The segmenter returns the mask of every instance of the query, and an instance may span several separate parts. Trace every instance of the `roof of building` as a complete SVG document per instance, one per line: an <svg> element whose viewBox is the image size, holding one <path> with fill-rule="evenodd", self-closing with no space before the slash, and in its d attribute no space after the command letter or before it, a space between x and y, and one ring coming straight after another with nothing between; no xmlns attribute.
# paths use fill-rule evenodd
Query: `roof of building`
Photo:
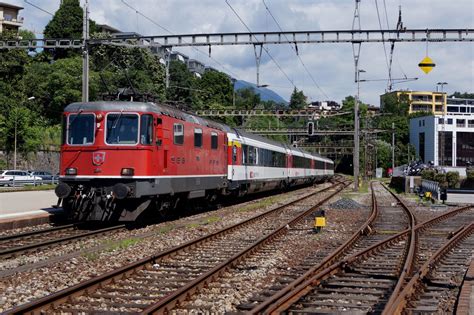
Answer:
<svg viewBox="0 0 474 315"><path fill-rule="evenodd" d="M0 3L0 7L4 7L9 8L21 10L24 9L23 7L7 3L1 2Z"/></svg>
<svg viewBox="0 0 474 315"><path fill-rule="evenodd" d="M108 31L112 33L121 33L121 31L113 27L106 24L97 24L97 27L100 29L104 29L102 30Z"/></svg>

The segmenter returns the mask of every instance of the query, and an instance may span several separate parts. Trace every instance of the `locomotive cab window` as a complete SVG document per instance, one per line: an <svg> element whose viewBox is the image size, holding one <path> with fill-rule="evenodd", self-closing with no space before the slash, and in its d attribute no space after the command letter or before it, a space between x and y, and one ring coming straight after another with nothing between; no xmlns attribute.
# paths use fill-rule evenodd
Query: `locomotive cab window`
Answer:
<svg viewBox="0 0 474 315"><path fill-rule="evenodd" d="M194 146L199 148L202 147L203 141L203 133L202 129L196 129L198 128L194 129Z"/></svg>
<svg viewBox="0 0 474 315"><path fill-rule="evenodd" d="M173 126L174 138L174 144L182 145L184 142L184 129L182 124L178 124L176 122Z"/></svg>
<svg viewBox="0 0 474 315"><path fill-rule="evenodd" d="M211 132L211 149L217 149L218 147L218 134L215 132Z"/></svg>
<svg viewBox="0 0 474 315"><path fill-rule="evenodd" d="M91 145L94 143L95 129L95 116L92 114L85 114L80 113L76 114L70 114L68 118L67 139L67 143L70 145Z"/></svg>
<svg viewBox="0 0 474 315"><path fill-rule="evenodd" d="M153 116L148 114L141 116L140 127L140 143L145 145L149 145L152 144L153 134Z"/></svg>
<svg viewBox="0 0 474 315"><path fill-rule="evenodd" d="M125 145L134 145L138 143L138 115L136 114L112 113L107 115L106 128L106 144Z"/></svg>

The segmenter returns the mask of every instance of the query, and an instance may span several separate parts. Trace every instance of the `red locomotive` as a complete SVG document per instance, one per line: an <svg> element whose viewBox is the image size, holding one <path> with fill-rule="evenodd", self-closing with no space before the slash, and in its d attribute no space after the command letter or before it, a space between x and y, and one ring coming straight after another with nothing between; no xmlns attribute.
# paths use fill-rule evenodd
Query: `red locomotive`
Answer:
<svg viewBox="0 0 474 315"><path fill-rule="evenodd" d="M161 104L133 102L89 102L71 104L65 108L63 119L63 137L61 149L60 182L56 189L56 195L62 199L63 208L69 216L77 220L122 221L134 221L145 212L152 215L175 208L179 202L195 198L207 198L210 202L223 195L241 196L250 193L287 187L326 179L334 174L331 160L211 121Z"/></svg>

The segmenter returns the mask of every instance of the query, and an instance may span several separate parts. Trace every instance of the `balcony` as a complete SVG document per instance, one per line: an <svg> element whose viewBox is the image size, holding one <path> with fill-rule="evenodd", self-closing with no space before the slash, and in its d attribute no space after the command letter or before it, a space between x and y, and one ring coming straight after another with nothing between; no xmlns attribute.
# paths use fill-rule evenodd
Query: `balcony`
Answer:
<svg viewBox="0 0 474 315"><path fill-rule="evenodd" d="M16 26L21 27L23 24L24 18L22 17L15 18L10 16L3 16L5 17L0 17L0 24L7 25Z"/></svg>

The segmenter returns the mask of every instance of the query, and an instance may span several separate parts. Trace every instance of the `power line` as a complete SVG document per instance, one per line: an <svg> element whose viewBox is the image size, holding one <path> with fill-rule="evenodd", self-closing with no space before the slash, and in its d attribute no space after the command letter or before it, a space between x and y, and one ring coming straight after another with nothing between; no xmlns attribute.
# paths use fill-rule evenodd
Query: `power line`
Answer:
<svg viewBox="0 0 474 315"><path fill-rule="evenodd" d="M153 24L157 26L172 35L175 35L172 31L161 25L154 20L150 18L128 3L124 0L120 1L126 6L140 15ZM236 73L235 73L226 67L220 62L208 54L195 47L192 47L194 50L202 54L211 59L217 64L224 70L228 73L232 74L235 77L237 77Z"/></svg>
<svg viewBox="0 0 474 315"><path fill-rule="evenodd" d="M268 49L262 45L262 47L267 54L270 58L275 64L278 68L285 76L294 88L296 88L295 84L293 82L279 64L273 57L270 53ZM229 0L226 0L226 3L231 9L241 22L247 29L251 34L252 32L245 22L243 20L239 15L228 1ZM254 36L256 35L251 35L257 40L258 42L258 39Z"/></svg>
<svg viewBox="0 0 474 315"><path fill-rule="evenodd" d="M32 3L27 0L24 0L24 2L34 7L39 10L52 16L55 16L52 13Z"/></svg>
<svg viewBox="0 0 474 315"><path fill-rule="evenodd" d="M286 35L285 33L284 36L286 40L287 40L289 45L296 55L303 66L305 70L313 82L314 84L319 90L328 100L330 99L328 96L317 83L305 64L299 54L298 50L290 44L290 41ZM280 30L282 32L284 31L283 30L278 22L274 16L265 2L265 0L262 0L265 7L276 24Z"/></svg>
<svg viewBox="0 0 474 315"><path fill-rule="evenodd" d="M386 48L385 43L385 41L383 40L382 42L384 51L385 59L388 72L390 73L390 68L388 60ZM378 1L377 0L373 0L375 1L376 10L379 24L380 30L382 30L382 24L379 12L378 3ZM382 39L384 39L384 33L383 35L382 33Z"/></svg>

